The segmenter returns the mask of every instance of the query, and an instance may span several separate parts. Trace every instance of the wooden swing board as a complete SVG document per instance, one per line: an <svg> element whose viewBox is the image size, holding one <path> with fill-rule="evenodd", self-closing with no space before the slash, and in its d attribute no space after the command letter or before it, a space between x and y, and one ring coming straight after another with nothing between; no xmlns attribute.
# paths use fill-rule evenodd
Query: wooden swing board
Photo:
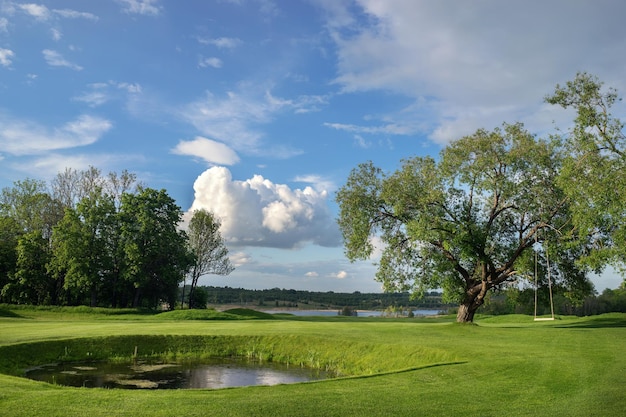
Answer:
<svg viewBox="0 0 626 417"><path fill-rule="evenodd" d="M535 317L534 320L535 321L552 321L556 319L554 317L542 318Z"/></svg>

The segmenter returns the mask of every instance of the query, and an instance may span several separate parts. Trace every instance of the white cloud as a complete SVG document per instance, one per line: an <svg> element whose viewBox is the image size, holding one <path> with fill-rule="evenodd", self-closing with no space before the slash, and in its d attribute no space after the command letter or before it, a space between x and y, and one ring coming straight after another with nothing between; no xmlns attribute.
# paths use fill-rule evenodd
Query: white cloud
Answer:
<svg viewBox="0 0 626 417"><path fill-rule="evenodd" d="M0 17L0 32L4 32L4 33L8 32L8 28L9 20L4 17Z"/></svg>
<svg viewBox="0 0 626 417"><path fill-rule="evenodd" d="M199 61L198 65L203 68L206 67L221 68L223 64L222 60L216 57L211 57L207 58L201 58Z"/></svg>
<svg viewBox="0 0 626 417"><path fill-rule="evenodd" d="M421 123L412 126L408 133L427 131L436 142L444 143L482 127L492 128L506 121L540 122L542 96L551 92L555 84L572 78L577 71L588 71L597 75L608 84L619 88L624 85L620 69L626 65L626 60L622 52L626 46L626 29L619 20L626 12L626 2L603 2L600 15L596 4L585 2L553 1L548 3L536 1L511 4L497 1L476 2L460 5L455 3L420 0L400 0L389 2L374 0L355 0L356 8L349 8L331 1L317 0L327 13L328 29L337 46L338 70L335 82L346 92L383 91L414 99L417 105L410 113ZM374 128L338 123L327 126L357 133L377 134L388 129L391 134L403 134L401 122L384 124ZM402 110L388 115L393 119L407 119ZM533 130L543 130L545 126L528 126Z"/></svg>
<svg viewBox="0 0 626 417"><path fill-rule="evenodd" d="M348 274L347 272L342 270L333 275L335 278L339 279L343 279L347 278Z"/></svg>
<svg viewBox="0 0 626 417"><path fill-rule="evenodd" d="M325 126L338 130L357 133L378 134L383 134L402 135L411 134L416 132L416 128L412 126L404 124L390 124L382 126L360 126L351 124L333 123L324 123Z"/></svg>
<svg viewBox="0 0 626 417"><path fill-rule="evenodd" d="M12 58L16 55L13 51L8 49L0 48L0 65L1 65L5 67L10 67L12 63Z"/></svg>
<svg viewBox="0 0 626 417"><path fill-rule="evenodd" d="M107 82L93 83L88 85L88 90L79 95L72 98L73 100L83 102L87 104L91 107L97 107L111 100L123 98L119 91L127 93L126 97L140 94L142 90L141 85L135 83L117 82L112 80Z"/></svg>
<svg viewBox="0 0 626 417"><path fill-rule="evenodd" d="M235 152L230 148L222 143L218 142L199 136L190 141L180 141L176 147L171 152L180 155L187 155L201 158L210 164L227 165L232 165L238 162L239 158Z"/></svg>
<svg viewBox="0 0 626 417"><path fill-rule="evenodd" d="M294 100L283 99L275 97L268 90L262 90L259 94L259 88L248 85L240 85L243 94L231 91L221 98L208 91L205 97L191 103L179 110L181 118L190 123L203 135L227 144L236 150L250 154L259 154L281 158L285 158L300 154L301 151L280 145L269 148L263 148L262 143L264 136L259 127L270 123L283 112L290 111L297 113L302 109L322 103L323 99L316 96L301 96Z"/></svg>
<svg viewBox="0 0 626 417"><path fill-rule="evenodd" d="M30 3L26 4L18 4L17 6L25 12L38 20L44 21L49 19L51 15L50 10L46 6Z"/></svg>
<svg viewBox="0 0 626 417"><path fill-rule="evenodd" d="M111 122L102 118L86 115L81 115L75 120L55 128L48 128L40 125L30 120L18 120L0 114L0 151L15 155L33 155L55 150L71 148L88 145L95 142L112 127Z"/></svg>
<svg viewBox="0 0 626 417"><path fill-rule="evenodd" d="M252 259L250 255L244 252L229 252L229 258L234 267L237 268L251 263Z"/></svg>
<svg viewBox="0 0 626 417"><path fill-rule="evenodd" d="M95 21L99 20L98 16L91 13L85 12L81 12L69 9L54 9L53 12L58 15L64 18L79 19L85 19Z"/></svg>
<svg viewBox="0 0 626 417"><path fill-rule="evenodd" d="M313 271L308 271L310 272L306 272L305 275L307 277L317 277L320 275L317 272Z"/></svg>
<svg viewBox="0 0 626 417"><path fill-rule="evenodd" d="M136 83L117 82L111 81L108 83L115 86L119 89L125 90L127 92L133 94L138 94L142 92L142 88L140 84Z"/></svg>
<svg viewBox="0 0 626 417"><path fill-rule="evenodd" d="M183 111L182 116L198 129L203 135L214 138L230 145L237 150L244 149L251 151L257 150L262 136L261 132L255 128L256 125L268 123L276 112L281 109L279 105L266 99L241 95L234 92L227 93L226 97L219 98L208 92L204 98L189 104Z"/></svg>
<svg viewBox="0 0 626 417"><path fill-rule="evenodd" d="M51 31L53 40L58 41L62 38L62 34L60 30L55 28L52 28Z"/></svg>
<svg viewBox="0 0 626 417"><path fill-rule="evenodd" d="M12 162L10 166L14 171L23 172L26 176L50 180L58 174L68 168L79 170L84 170L92 166L99 168L104 172L110 172L120 168L125 169L127 166L140 163L145 163L144 157L140 155L124 155L103 153L91 154L73 154L69 155L65 154L52 152L32 157L23 158L16 162Z"/></svg>
<svg viewBox="0 0 626 417"><path fill-rule="evenodd" d="M202 38L198 38L198 42L202 44L211 45L215 46L219 48L234 48L240 45L243 42L237 38L219 37L221 38L214 38L210 39Z"/></svg>
<svg viewBox="0 0 626 417"><path fill-rule="evenodd" d="M47 49L42 51L42 52L46 61L50 66L54 66L65 67L78 71L84 69L80 66L64 59L62 55L56 51Z"/></svg>
<svg viewBox="0 0 626 417"><path fill-rule="evenodd" d="M223 167L214 167L207 170L197 178L194 184L195 198L190 211L204 208L215 213L222 221L221 233L231 246L260 246L280 248L295 248L309 242L322 246L338 246L340 242L338 228L327 207L328 193L324 191L316 191L309 187L302 189L293 189L283 184L275 184L259 175L244 181L233 180L230 171Z"/></svg>
<svg viewBox="0 0 626 417"><path fill-rule="evenodd" d="M158 4L160 0L117 0L123 7L122 12L130 14L137 14L153 16L160 14L161 8Z"/></svg>
<svg viewBox="0 0 626 417"><path fill-rule="evenodd" d="M304 175L300 176L296 176L293 181L313 184L314 188L318 191L322 191L331 192L335 191L337 188L336 184L332 181L322 176L316 175Z"/></svg>

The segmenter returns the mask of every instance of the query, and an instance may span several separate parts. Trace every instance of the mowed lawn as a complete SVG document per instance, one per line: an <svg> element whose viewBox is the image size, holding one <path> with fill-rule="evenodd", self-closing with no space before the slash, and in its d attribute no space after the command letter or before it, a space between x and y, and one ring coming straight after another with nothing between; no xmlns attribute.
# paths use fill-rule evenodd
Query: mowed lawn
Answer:
<svg viewBox="0 0 626 417"><path fill-rule="evenodd" d="M626 416L626 314L613 314L587 318L566 318L552 322L535 322L525 316L479 317L476 327L431 319L345 319L331 318L252 320L173 320L164 316L123 315L119 316L42 312L23 310L0 318L0 365L10 363L21 350L45 349L45 345L33 342L49 342L57 348L72 340L98 338L94 346L106 338L125 338L129 358L138 343L141 352L142 337L166 336L179 343L177 350L184 349L185 342L207 336L228 339L230 344L241 343L240 355L254 350L267 359L340 369L345 376L331 380L287 385L236 388L216 390L178 390L144 391L61 387L0 373L0 416L373 416Z"/></svg>

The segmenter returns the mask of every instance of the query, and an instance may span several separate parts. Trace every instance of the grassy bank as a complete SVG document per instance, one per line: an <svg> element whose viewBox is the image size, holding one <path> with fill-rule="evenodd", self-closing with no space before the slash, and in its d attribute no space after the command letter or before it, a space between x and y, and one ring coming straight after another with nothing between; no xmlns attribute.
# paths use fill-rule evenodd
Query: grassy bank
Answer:
<svg viewBox="0 0 626 417"><path fill-rule="evenodd" d="M476 326L462 326L441 320L348 320L315 318L310 320L260 317L243 320L219 320L126 312L122 314L21 310L2 307L0 324L0 415L95 416L138 415L155 416L183 415L256 416L389 416L502 416L621 416L626 402L626 360L623 350L626 339L626 315L619 314L536 323L526 316L482 317ZM136 346L138 355L167 357L174 360L215 355L235 355L335 370L348 377L301 384L214 390L143 391L67 388L18 378L24 367L49 361L108 357L131 358ZM246 311L233 311L226 314L247 315Z"/></svg>

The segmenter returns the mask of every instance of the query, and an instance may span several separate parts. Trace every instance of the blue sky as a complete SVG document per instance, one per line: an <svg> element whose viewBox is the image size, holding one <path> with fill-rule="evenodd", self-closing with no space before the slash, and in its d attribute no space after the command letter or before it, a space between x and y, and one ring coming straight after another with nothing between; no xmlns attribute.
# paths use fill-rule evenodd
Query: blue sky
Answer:
<svg viewBox="0 0 626 417"><path fill-rule="evenodd" d="M542 103L545 95L580 71L588 71L623 93L626 64L626 4L619 0L575 1L566 0L510 2L497 1L343 0L62 0L31 2L0 0L0 189L26 178L49 180L65 168L84 169L91 165L105 172L129 169L151 188L165 188L183 209L208 208L223 219L222 231L237 269L227 277L206 276L201 284L251 288L289 288L322 291L380 291L371 262L349 263L344 257L336 221L334 194L355 165L370 160L388 171L396 168L403 157L438 154L442 146L479 128L491 129L505 122L523 121L528 129L540 135L554 131L555 124L566 129L572 116ZM594 279L599 290L618 286L622 279L611 272Z"/></svg>

